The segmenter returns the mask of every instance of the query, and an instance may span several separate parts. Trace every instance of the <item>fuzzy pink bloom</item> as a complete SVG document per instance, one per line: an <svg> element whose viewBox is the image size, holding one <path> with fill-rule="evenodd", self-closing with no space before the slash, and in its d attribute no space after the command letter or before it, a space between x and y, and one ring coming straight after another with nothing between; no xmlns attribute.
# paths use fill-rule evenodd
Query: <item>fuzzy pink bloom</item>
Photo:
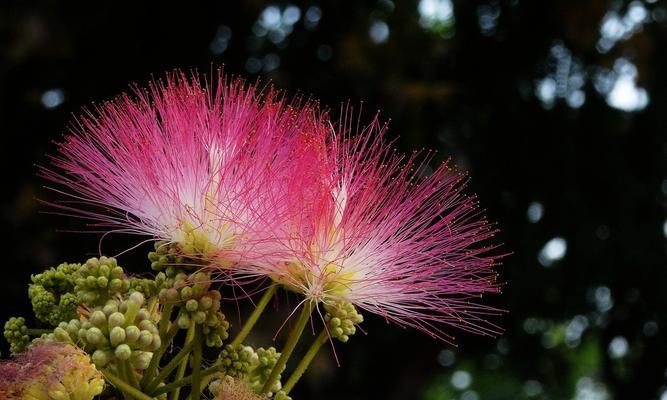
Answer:
<svg viewBox="0 0 667 400"><path fill-rule="evenodd" d="M134 88L133 92L96 106L77 121L59 148L59 155L53 158L54 169L42 168L42 175L59 185L55 190L68 196L71 201L57 204L63 213L89 219L101 232L119 232L144 235L181 244L186 252L210 257L214 255L234 262L263 257L270 246L267 236L284 218L283 199L297 181L286 176L292 171L290 158L318 117L310 104L287 103L278 93L245 86L241 80L229 80L219 74L214 82L202 84L196 75L191 80L178 72L167 76L166 81L151 84L148 89Z"/></svg>
<svg viewBox="0 0 667 400"><path fill-rule="evenodd" d="M54 399L91 400L99 395L104 389L104 380L102 374L97 370L86 353L73 345L61 343L40 343L32 346L26 351L17 355L11 360L6 360L0 363L0 398L7 400L42 400Z"/></svg>
<svg viewBox="0 0 667 400"><path fill-rule="evenodd" d="M428 157L419 163L417 153L405 158L395 153L383 137L386 129L375 120L372 125L355 137L349 135L349 124L342 120L342 133L333 134L331 129L322 125L318 131L320 145L310 147L316 153L301 157L294 162L308 162L318 168L319 179L290 197L293 207L303 210L275 236L290 251L291 257L282 263L262 262L262 273L311 299L325 303L345 301L404 326L410 326L447 341L454 339L442 328L453 327L483 335L495 335L501 330L486 319L501 312L478 302L483 293L499 291L494 266L500 257L493 255L495 246L485 243L496 231L483 217L475 198L462 193L467 179L444 164L426 177ZM257 266L244 270L242 266L238 273L257 274Z"/></svg>

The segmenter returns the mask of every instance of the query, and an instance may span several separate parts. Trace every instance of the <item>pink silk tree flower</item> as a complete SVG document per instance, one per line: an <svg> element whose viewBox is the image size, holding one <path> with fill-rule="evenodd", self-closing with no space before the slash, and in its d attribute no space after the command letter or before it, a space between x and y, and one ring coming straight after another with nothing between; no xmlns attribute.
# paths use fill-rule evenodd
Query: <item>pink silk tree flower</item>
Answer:
<svg viewBox="0 0 667 400"><path fill-rule="evenodd" d="M375 121L357 136L348 135L350 123L341 122L343 133L336 134L324 125L315 131L320 145L301 148L313 153L296 157L292 161L310 163L320 177L289 198L292 206L303 210L275 236L289 250L290 257L281 263L261 262L262 273L319 304L349 303L401 325L415 328L445 341L455 339L443 328L452 327L482 335L497 335L501 329L486 320L490 315L499 315L501 311L478 303L483 294L500 292L494 267L501 257L492 255L497 246L485 243L495 234L495 228L483 217L474 197L463 194L467 176L454 171L444 164L428 175L427 158L419 163L417 153L405 158L395 153L383 137L387 128ZM242 269L237 271L251 276L259 272L257 267Z"/></svg>
<svg viewBox="0 0 667 400"><path fill-rule="evenodd" d="M41 168L42 175L57 184L54 190L67 196L69 201L55 204L63 213L88 219L100 231L136 234L180 244L185 253L237 263L248 259L264 257L263 249L273 249L267 235L286 217L283 198L291 188L285 183L292 153L310 127L318 118L312 104L287 103L282 95L272 90L260 90L255 86L247 86L240 80L226 79L220 72L214 82L201 84L198 75L189 79L181 73L168 74L165 81L154 82L146 89L134 88L133 92L96 106L77 120L59 147L59 154L52 159L53 168Z"/></svg>
<svg viewBox="0 0 667 400"><path fill-rule="evenodd" d="M26 352L21 353L11 360L6 360L0 363L0 398L7 400L92 400L102 393L105 383L102 373L97 370L86 353L73 345L61 343L42 343L31 346Z"/></svg>

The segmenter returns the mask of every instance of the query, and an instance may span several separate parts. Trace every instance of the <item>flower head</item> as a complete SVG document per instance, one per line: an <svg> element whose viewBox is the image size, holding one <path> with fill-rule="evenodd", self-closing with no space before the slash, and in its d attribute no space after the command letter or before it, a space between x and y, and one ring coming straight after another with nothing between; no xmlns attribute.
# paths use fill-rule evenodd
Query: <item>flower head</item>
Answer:
<svg viewBox="0 0 667 400"><path fill-rule="evenodd" d="M59 343L46 343L33 346L25 352L18 355L12 360L0 364L0 398L11 400L91 400L102 392L104 385L104 378L91 362L87 354L81 350L71 345Z"/></svg>
<svg viewBox="0 0 667 400"><path fill-rule="evenodd" d="M209 390L215 395L214 400L260 400L266 397L264 397L255 393L247 382L229 376L225 376L220 379L213 381L209 386Z"/></svg>
<svg viewBox="0 0 667 400"><path fill-rule="evenodd" d="M293 149L316 118L312 106L286 102L280 94L272 90L262 91L239 80L229 80L219 74L215 82L201 84L197 75L190 79L179 73L172 73L162 82L154 82L146 89L135 88L133 92L97 106L79 119L59 147L59 155L53 158L54 169L41 169L44 177L60 185L55 190L66 195L73 201L56 205L63 211L90 220L102 231L141 234L179 244L187 254L218 257L234 261L260 256L266 236L283 215L281 198L290 190L283 180Z"/></svg>
<svg viewBox="0 0 667 400"><path fill-rule="evenodd" d="M499 292L494 266L499 258L490 253L495 247L485 243L496 231L482 216L475 199L462 193L467 178L444 164L428 175L427 159L420 162L418 153L405 158L395 153L384 139L385 128L376 121L357 136L350 136L348 125L343 121L341 133L322 133L317 151L319 180L310 187L294 194L291 199L293 207L302 209L303 213L282 228L276 236L292 255L281 263L263 263L264 271L275 280L317 302L331 305L340 302L347 302L405 326L410 326L447 341L453 338L442 329L448 325L483 335L498 333L498 328L486 321L486 316L499 312L476 302L485 292Z"/></svg>

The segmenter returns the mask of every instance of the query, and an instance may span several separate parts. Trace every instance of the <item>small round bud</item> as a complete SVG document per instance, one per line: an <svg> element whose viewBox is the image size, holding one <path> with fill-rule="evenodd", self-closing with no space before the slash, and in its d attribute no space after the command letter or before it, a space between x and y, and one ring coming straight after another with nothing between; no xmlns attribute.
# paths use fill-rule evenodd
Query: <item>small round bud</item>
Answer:
<svg viewBox="0 0 667 400"><path fill-rule="evenodd" d="M103 311L97 310L90 315L89 321L94 327L103 328L107 321L107 317Z"/></svg>
<svg viewBox="0 0 667 400"><path fill-rule="evenodd" d="M206 320L206 313L202 311L198 311L194 313L193 312L192 319L196 324L201 324L205 322Z"/></svg>
<svg viewBox="0 0 667 400"><path fill-rule="evenodd" d="M138 292L133 292L128 299L138 306L142 306L145 300L145 299L142 293Z"/></svg>
<svg viewBox="0 0 667 400"><path fill-rule="evenodd" d="M120 312L114 312L109 316L108 320L109 328L112 329L113 327L126 325L125 324L125 316Z"/></svg>
<svg viewBox="0 0 667 400"><path fill-rule="evenodd" d="M207 310L211 308L213 304L213 300L211 297L205 296L200 299L199 300L198 308L202 310Z"/></svg>
<svg viewBox="0 0 667 400"><path fill-rule="evenodd" d="M180 297L183 299L188 299L192 297L193 295L193 291L191 287L187 286L185 287L183 287L180 292Z"/></svg>
<svg viewBox="0 0 667 400"><path fill-rule="evenodd" d="M139 310L138 310L136 315L135 317L135 321L140 321L147 320L150 318L150 314L148 310L143 308Z"/></svg>
<svg viewBox="0 0 667 400"><path fill-rule="evenodd" d="M139 328L134 325L132 325L125 328L126 341L129 343L133 343L137 341L139 338L141 332Z"/></svg>
<svg viewBox="0 0 667 400"><path fill-rule="evenodd" d="M161 347L162 341L159 335L160 334L153 334L152 341L150 345L148 347L149 350L154 351L155 351Z"/></svg>
<svg viewBox="0 0 667 400"><path fill-rule="evenodd" d="M185 329L189 328L191 324L191 320L189 316L188 315L184 313L179 316L177 320L177 324L181 329Z"/></svg>
<svg viewBox="0 0 667 400"><path fill-rule="evenodd" d="M191 299L187 301L185 307L187 311L192 312L196 311L198 308L198 304L197 300Z"/></svg>
<svg viewBox="0 0 667 400"><path fill-rule="evenodd" d="M103 308L102 310L104 314L108 316L118 311L118 306L117 302L113 301L109 301Z"/></svg>
<svg viewBox="0 0 667 400"><path fill-rule="evenodd" d="M104 368L109 362L110 360L110 356L107 351L98 349L94 352L92 356L92 360L96 367L100 368Z"/></svg>
<svg viewBox="0 0 667 400"><path fill-rule="evenodd" d="M107 287L109 282L107 278L105 276L101 276L97 278L97 286L101 288L105 288Z"/></svg>
<svg viewBox="0 0 667 400"><path fill-rule="evenodd" d="M115 326L117 327L112 328L109 335L111 344L112 346L116 346L122 343L126 340L126 334L125 329L119 326Z"/></svg>
<svg viewBox="0 0 667 400"><path fill-rule="evenodd" d="M109 284L109 288L113 291L119 291L121 290L123 286L123 282L122 280L118 278L115 278L111 280Z"/></svg>
<svg viewBox="0 0 667 400"><path fill-rule="evenodd" d="M110 271L108 265L101 265L98 271L99 275L104 276L108 276Z"/></svg>
<svg viewBox="0 0 667 400"><path fill-rule="evenodd" d="M57 341L64 342L71 342L72 340L68 332L64 329L60 327L56 327L53 332L54 336L54 337Z"/></svg>
<svg viewBox="0 0 667 400"><path fill-rule="evenodd" d="M104 337L100 329L96 327L92 327L86 331L85 336L87 342L93 345L96 345L102 343L104 339Z"/></svg>
<svg viewBox="0 0 667 400"><path fill-rule="evenodd" d="M93 257L93 258L88 259L85 264L87 266L91 268L98 268L100 264L99 260L98 259Z"/></svg>
<svg viewBox="0 0 667 400"><path fill-rule="evenodd" d="M137 344L142 347L146 347L150 345L153 339L153 334L147 330L143 330L140 334Z"/></svg>
<svg viewBox="0 0 667 400"><path fill-rule="evenodd" d="M115 350L114 351L115 356L119 359L123 361L127 360L131 357L132 352L130 348L127 344L122 344L118 346L117 346Z"/></svg>
<svg viewBox="0 0 667 400"><path fill-rule="evenodd" d="M134 368L138 369L143 370L147 369L153 356L153 352L140 352L136 357L134 360L132 364Z"/></svg>
<svg viewBox="0 0 667 400"><path fill-rule="evenodd" d="M179 301L180 299L180 295L178 291L174 288L167 288L166 291L165 296L165 300L171 302Z"/></svg>
<svg viewBox="0 0 667 400"><path fill-rule="evenodd" d="M114 279L120 279L123 275L124 273L122 268L117 266L116 266L114 267L113 267L109 275Z"/></svg>
<svg viewBox="0 0 667 400"><path fill-rule="evenodd" d="M148 319L143 319L145 320L140 321L138 325L141 331L146 330L152 333L157 332L157 329L152 321Z"/></svg>

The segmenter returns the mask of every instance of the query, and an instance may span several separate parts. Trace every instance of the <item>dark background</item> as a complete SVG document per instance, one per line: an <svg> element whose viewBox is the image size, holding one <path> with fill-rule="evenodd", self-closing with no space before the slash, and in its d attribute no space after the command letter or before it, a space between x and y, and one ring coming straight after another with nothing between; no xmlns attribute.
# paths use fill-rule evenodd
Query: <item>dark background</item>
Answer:
<svg viewBox="0 0 667 400"><path fill-rule="evenodd" d="M269 78L280 88L315 96L335 111L343 101L364 102L365 118L378 109L391 121L390 131L404 151L429 147L471 173L469 192L478 194L490 219L498 222L505 250L513 252L500 269L506 290L492 302L510 311L500 322L507 332L497 340L458 335L456 348L367 316L366 335L356 335L348 344L337 346L340 369L325 350L294 393L295 399L660 399L667 386L666 252L667 144L667 7L656 1L463 1L433 0L340 2L326 1L264 2L260 1L195 3L89 2L77 4L57 1L3 2L0 8L0 126L3 153L2 230L4 236L0 318L27 312L26 286L30 274L65 261L80 261L98 252L99 235L56 232L80 227L77 223L43 213L34 197L53 198L42 186L33 164L44 164L70 119L85 105L110 98L134 82L142 84L174 67L208 72L224 63L228 73ZM146 270L145 248L121 257L121 263L133 271ZM113 255L129 243L118 237L103 241L103 252Z"/></svg>

